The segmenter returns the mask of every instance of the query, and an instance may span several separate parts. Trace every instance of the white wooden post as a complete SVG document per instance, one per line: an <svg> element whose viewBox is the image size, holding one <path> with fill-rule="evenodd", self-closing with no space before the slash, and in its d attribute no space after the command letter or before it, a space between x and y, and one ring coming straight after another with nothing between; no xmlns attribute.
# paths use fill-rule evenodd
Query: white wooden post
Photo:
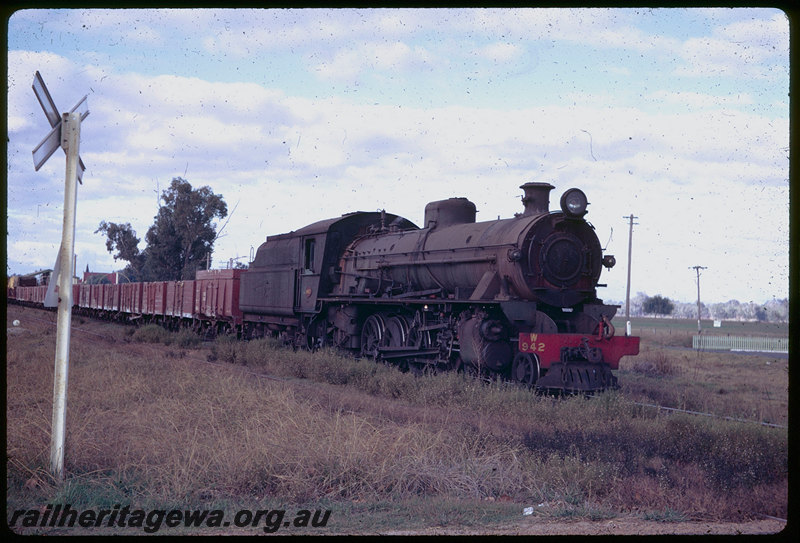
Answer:
<svg viewBox="0 0 800 543"><path fill-rule="evenodd" d="M53 272L58 274L58 295L57 326L51 445L51 471L57 479L63 480L67 391L69 360L71 317L73 301L72 281L74 276L73 263L77 193L77 175L79 150L81 115L76 113L64 113L62 120L62 145L67 155L66 166L63 227L59 258L60 269Z"/></svg>
<svg viewBox="0 0 800 543"><path fill-rule="evenodd" d="M34 166L36 172L60 146L66 155L65 193L64 198L64 215L61 244L44 302L45 307L57 307L57 333L56 342L50 464L51 471L56 479L63 480L67 393L73 289L72 284L75 263L74 252L77 194L77 185L81 180L85 167L79 155L80 133L81 122L89 113L85 95L69 112L59 115L58 110L38 70L34 77L32 88L51 127L50 133L32 150ZM54 292L57 284L58 293Z"/></svg>

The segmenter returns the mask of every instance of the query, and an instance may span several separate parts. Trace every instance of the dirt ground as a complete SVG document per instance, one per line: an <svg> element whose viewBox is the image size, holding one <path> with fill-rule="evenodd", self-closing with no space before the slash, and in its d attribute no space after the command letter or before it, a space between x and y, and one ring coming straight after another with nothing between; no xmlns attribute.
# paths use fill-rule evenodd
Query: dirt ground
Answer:
<svg viewBox="0 0 800 543"><path fill-rule="evenodd" d="M789 535L781 533L788 525L783 521L768 519L743 523L681 522L665 522L649 521L634 517L619 517L614 519L601 521L569 521L547 520L533 517L524 519L511 526L495 528L490 531L474 528L435 528L413 531L391 531L381 535L564 535L568 536L625 535L756 535L776 534Z"/></svg>
<svg viewBox="0 0 800 543"><path fill-rule="evenodd" d="M795 524L772 518L741 523L688 521L682 522L669 522L649 521L633 516L623 516L608 520L594 521L583 520L569 521L542 518L534 515L524 517L520 511L520 520L508 526L482 527L477 526L459 527L435 527L405 531L397 530L382 532L376 535L594 535L753 535L780 534L780 539L791 540L790 533L797 533ZM41 334L48 328L50 333L54 333L56 318L55 313L9 305L7 309L7 337L23 334ZM73 334L89 334L95 342L106 344L110 348L135 354L152 356L155 350L167 350L171 348L160 345L133 343L117 341L105 334L98 334L99 323L86 319L73 319ZM219 530L208 532L198 530L195 534L222 535ZM69 530L70 535L78 535L78 531ZM243 534L242 530L234 530L234 534Z"/></svg>

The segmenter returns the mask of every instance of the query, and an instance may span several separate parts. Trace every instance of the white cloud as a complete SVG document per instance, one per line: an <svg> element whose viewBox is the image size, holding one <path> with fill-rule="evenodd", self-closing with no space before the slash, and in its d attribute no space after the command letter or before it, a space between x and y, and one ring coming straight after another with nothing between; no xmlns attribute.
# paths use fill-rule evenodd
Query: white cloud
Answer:
<svg viewBox="0 0 800 543"><path fill-rule="evenodd" d="M772 56L780 58L788 51L789 41L789 28L786 14L780 12L767 19L753 17L749 20L731 23L715 30L715 34L731 42L745 45L762 49L761 57Z"/></svg>
<svg viewBox="0 0 800 543"><path fill-rule="evenodd" d="M314 69L321 78L341 81L354 80L367 71L392 72L404 72L424 66L432 62L433 56L423 47L411 47L406 43L397 41L389 43L379 42L370 42L358 44L337 50L329 61L317 64Z"/></svg>
<svg viewBox="0 0 800 543"><path fill-rule="evenodd" d="M627 27L614 30L602 30L591 41L599 47L606 47L623 48L638 52L647 52L648 54L667 55L679 48L680 43L677 39L659 36L655 36L635 28Z"/></svg>
<svg viewBox="0 0 800 543"><path fill-rule="evenodd" d="M506 63L514 60L520 57L522 52L520 47L509 43L498 42L485 46L478 50L478 55L492 61L500 63Z"/></svg>
<svg viewBox="0 0 800 543"><path fill-rule="evenodd" d="M656 101L679 105L694 108L717 108L729 106L737 106L753 104L754 100L747 92L729 96L717 96L695 92L690 92L668 91L660 90L650 94L649 97Z"/></svg>
<svg viewBox="0 0 800 543"><path fill-rule="evenodd" d="M788 66L785 62L789 49L789 37L787 20L785 14L777 14L769 19L757 19L736 22L716 28L711 36L697 37L686 40L681 47L679 53L686 65L676 70L676 74L704 77L726 77L782 80L788 78Z"/></svg>
<svg viewBox="0 0 800 543"><path fill-rule="evenodd" d="M363 70L366 65L365 61L361 55L356 50L342 50L337 52L331 61L318 64L315 68L318 73L322 78L331 79L342 79L347 80L355 78Z"/></svg>

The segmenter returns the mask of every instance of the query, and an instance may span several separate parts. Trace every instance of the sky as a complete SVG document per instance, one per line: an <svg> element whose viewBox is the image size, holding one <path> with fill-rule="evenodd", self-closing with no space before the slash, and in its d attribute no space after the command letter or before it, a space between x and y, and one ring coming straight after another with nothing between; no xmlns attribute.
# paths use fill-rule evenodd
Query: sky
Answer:
<svg viewBox="0 0 800 543"><path fill-rule="evenodd" d="M36 173L31 152L51 129L30 86L38 69L60 111L68 111L86 94L90 113L81 126L80 154L87 168L78 191L76 238L77 270L110 271L125 267L107 252L103 235L94 232L101 221L130 223L142 241L157 212L159 194L178 176L197 187L208 186L227 201L230 216L219 223L212 267L226 267L233 258L244 264L265 238L352 211L385 210L421 224L427 202L463 196L477 204L479 222L510 217L522 210L520 185L534 180L554 184L549 206L556 211L561 193L574 186L586 192L590 203L588 216L606 253L615 255L617 265L602 274L599 298L625 303L630 215L634 215L630 290L686 302L697 300L696 266L702 266L701 298L708 303L732 300L760 303L789 296L789 21L776 9L391 9L21 10L8 16L7 274L52 268L61 239L65 161L60 150Z"/></svg>

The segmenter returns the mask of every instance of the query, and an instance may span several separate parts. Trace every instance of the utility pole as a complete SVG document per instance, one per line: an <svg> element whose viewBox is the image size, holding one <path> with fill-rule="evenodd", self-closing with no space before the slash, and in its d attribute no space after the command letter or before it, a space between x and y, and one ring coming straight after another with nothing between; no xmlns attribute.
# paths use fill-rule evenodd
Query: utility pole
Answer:
<svg viewBox="0 0 800 543"><path fill-rule="evenodd" d="M51 440L50 471L58 481L63 479L67 390L70 342L71 315L73 302L74 250L76 215L77 190L85 168L79 154L81 121L89 114L85 96L70 112L60 115L38 70L35 75L32 87L51 126L51 131L33 151L34 168L37 172L60 146L66 154L66 164L64 206L64 217L62 229L62 241L44 301L45 307L57 307L57 324Z"/></svg>
<svg viewBox="0 0 800 543"><path fill-rule="evenodd" d="M701 325L701 312L700 289L700 269L707 269L707 267L697 265L689 268L691 269L695 269L697 276L697 298L698 330L698 334L702 334Z"/></svg>
<svg viewBox="0 0 800 543"><path fill-rule="evenodd" d="M628 258L627 278L626 297L626 335L631 335L630 324L630 295L631 273L632 243L632 233L634 224L639 224L632 221L638 218L631 214L630 216L622 218L629 219L629 235Z"/></svg>

